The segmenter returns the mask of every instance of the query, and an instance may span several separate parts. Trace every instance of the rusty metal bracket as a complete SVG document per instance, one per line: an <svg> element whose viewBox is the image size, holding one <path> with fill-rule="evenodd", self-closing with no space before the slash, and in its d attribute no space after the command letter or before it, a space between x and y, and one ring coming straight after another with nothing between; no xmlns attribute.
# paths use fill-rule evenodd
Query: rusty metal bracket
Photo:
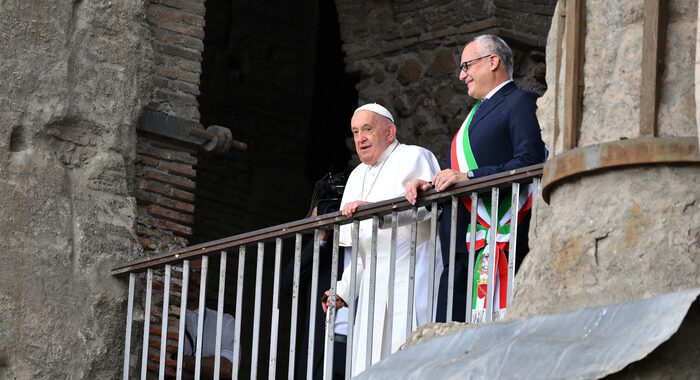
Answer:
<svg viewBox="0 0 700 380"><path fill-rule="evenodd" d="M247 148L247 144L233 139L229 128L216 125L212 125L205 129L201 124L162 113L146 109L142 114L138 125L138 129L143 131L152 133L201 146L206 151L225 152L232 148L238 150L245 151Z"/></svg>
<svg viewBox="0 0 700 380"><path fill-rule="evenodd" d="M577 148L552 157L544 164L542 180L542 197L548 204L550 195L554 188L565 180L575 176L589 174L598 170L628 166L665 163L670 164L688 163L693 164L700 164L700 154L698 148L698 140L694 137L642 137L633 139L627 139Z"/></svg>

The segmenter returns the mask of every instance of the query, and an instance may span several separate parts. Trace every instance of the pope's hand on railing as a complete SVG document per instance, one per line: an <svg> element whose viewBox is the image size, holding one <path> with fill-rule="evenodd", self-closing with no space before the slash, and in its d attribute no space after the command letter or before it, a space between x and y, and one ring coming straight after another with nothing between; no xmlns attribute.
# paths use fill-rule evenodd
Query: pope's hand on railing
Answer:
<svg viewBox="0 0 700 380"><path fill-rule="evenodd" d="M330 306L330 290L327 290L324 295L321 299L321 301L324 313L328 311L327 310ZM347 306L346 302L339 296L336 293L336 310L340 309Z"/></svg>
<svg viewBox="0 0 700 380"><path fill-rule="evenodd" d="M349 218L352 217L353 213L355 213L358 207L362 205L368 204L371 202L367 202L358 200L356 201L350 202L344 205L341 210L343 215Z"/></svg>
<svg viewBox="0 0 700 380"><path fill-rule="evenodd" d="M431 183L421 179L414 179L407 185L405 194L405 198L413 205L415 205L419 191L426 191L433 187L432 186Z"/></svg>
<svg viewBox="0 0 700 380"><path fill-rule="evenodd" d="M466 173L459 172L452 169L445 169L435 174L432 183L436 191L440 192L444 190L455 183L467 181L469 179Z"/></svg>

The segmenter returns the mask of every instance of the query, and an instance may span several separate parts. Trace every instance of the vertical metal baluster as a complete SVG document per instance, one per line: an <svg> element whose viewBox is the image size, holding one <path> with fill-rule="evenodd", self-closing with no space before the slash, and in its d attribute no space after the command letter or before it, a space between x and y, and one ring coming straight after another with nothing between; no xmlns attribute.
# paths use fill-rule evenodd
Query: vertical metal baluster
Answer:
<svg viewBox="0 0 700 380"><path fill-rule="evenodd" d="M201 271L201 277L199 293L198 319L197 328L197 336L195 362L195 380L199 380L201 375L201 354L203 343L203 332L204 316L206 312L205 304L206 292L206 284L208 268L208 256L202 256Z"/></svg>
<svg viewBox="0 0 700 380"><path fill-rule="evenodd" d="M261 314L262 285L264 250L264 242L258 242L256 270L255 304L254 309L254 315L253 338L252 346L251 369L250 379L257 379L257 367L259 348L260 312Z"/></svg>
<svg viewBox="0 0 700 380"><path fill-rule="evenodd" d="M369 287L368 320L366 357L365 368L369 368L372 364L373 336L374 322L376 279L377 253L377 239L379 220L378 216L373 216L372 223L371 248Z"/></svg>
<svg viewBox="0 0 700 380"><path fill-rule="evenodd" d="M509 244L508 267L507 301L506 306L510 306L513 290L514 283L515 265L517 254L516 250L517 240L518 214L520 183L513 183L512 186L510 231Z"/></svg>
<svg viewBox="0 0 700 380"><path fill-rule="evenodd" d="M217 310L216 335L215 347L214 376L214 380L218 380L220 372L221 346L222 340L223 327L224 301L226 277L227 255L227 251L221 251L218 295Z"/></svg>
<svg viewBox="0 0 700 380"><path fill-rule="evenodd" d="M163 299L161 321L161 332L159 364L159 380L164 380L165 374L165 360L167 340L169 299L170 292L171 270L171 264L165 264L165 274L163 294Z"/></svg>
<svg viewBox="0 0 700 380"><path fill-rule="evenodd" d="M147 371L148 350L149 348L148 344L150 325L151 301L152 293L153 273L153 269L148 269L147 272L146 293L146 297L144 315L144 326L143 337L142 356L141 379L144 380L146 379Z"/></svg>
<svg viewBox="0 0 700 380"><path fill-rule="evenodd" d="M350 379L352 374L353 362L353 344L354 334L355 308L357 272L357 267L359 243L359 234L360 224L359 220L354 220L352 229L353 233L352 238L350 273L350 299L345 301L348 303L349 310L348 313L348 325L346 351L346 359L345 378Z"/></svg>
<svg viewBox="0 0 700 380"><path fill-rule="evenodd" d="M471 199L472 211L470 217L470 233L468 266L467 281L466 307L465 322L468 323L472 323L473 291L474 293L474 271L476 252L475 246L476 242L476 231L478 207L478 196L476 192L472 192L470 195Z"/></svg>
<svg viewBox="0 0 700 380"><path fill-rule="evenodd" d="M451 210L451 220L449 256L448 279L447 299L446 322L452 322L454 295L455 259L456 253L456 232L458 197L452 195Z"/></svg>
<svg viewBox="0 0 700 380"><path fill-rule="evenodd" d="M244 280L245 260L246 247L242 245L239 248L238 271L237 279L236 298L235 333L234 338L233 361L232 371L233 373L233 378L238 378L238 373L240 365L241 322L242 318L242 304Z"/></svg>
<svg viewBox="0 0 700 380"><path fill-rule="evenodd" d="M409 264L408 280L407 309L406 332L406 338L407 340L412 331L412 325L414 309L415 270L416 250L418 229L417 214L417 208L413 207L411 216L412 220L411 229L411 234Z"/></svg>
<svg viewBox="0 0 700 380"><path fill-rule="evenodd" d="M435 264L437 252L436 251L437 246L436 241L437 237L438 209L438 204L435 200L431 205L431 217L429 249L429 253L430 257L429 262L428 285L427 310L427 322L434 322L433 314L434 310L434 300L435 278Z"/></svg>
<svg viewBox="0 0 700 380"><path fill-rule="evenodd" d="M270 349L268 379L275 379L276 374L277 356L278 333L279 319L279 282L281 261L282 243L282 239L277 237L276 241L274 279L272 312L273 314L270 338Z"/></svg>
<svg viewBox="0 0 700 380"><path fill-rule="evenodd" d="M129 376L130 358L130 350L133 313L134 292L135 288L135 273L131 272L129 275L128 300L127 307L127 315L125 337L124 359L123 364L123 380L128 380Z"/></svg>
<svg viewBox="0 0 700 380"><path fill-rule="evenodd" d="M187 303L189 284L189 280L190 260L184 260L182 270L182 278L181 295L180 310L178 334L177 370L176 371L176 380L181 380L182 378L184 347L184 335L186 327L186 317Z"/></svg>
<svg viewBox="0 0 700 380"><path fill-rule="evenodd" d="M494 302L493 297L495 293L494 289L495 283L495 274L497 270L495 266L497 252L496 245L496 240L498 221L498 209L499 187L492 187L491 210L489 236L489 261L487 292L486 316L485 321L490 323L493 319L493 308Z"/></svg>
<svg viewBox="0 0 700 380"><path fill-rule="evenodd" d="M398 217L398 212L393 210L391 215L392 219L391 242L391 247L389 261L389 277L388 281L389 285L388 294L389 295L387 308L388 312L388 317L386 321L386 334L388 341L388 346L391 347L393 336L393 318L394 306L395 284L395 268L397 245Z"/></svg>
<svg viewBox="0 0 700 380"><path fill-rule="evenodd" d="M295 361L296 347L297 327L299 290L300 270L301 255L302 235L299 233L296 234L294 264L293 287L290 333L289 360L288 367L288 379L293 380L294 378Z"/></svg>
<svg viewBox="0 0 700 380"><path fill-rule="evenodd" d="M332 264L331 268L330 291L330 308L328 314L326 329L326 348L324 356L325 363L324 367L325 369L324 379L329 380L333 378L333 364L335 332L335 321L336 311L335 307L337 294L338 261L339 255L339 226L334 224L333 237Z"/></svg>
<svg viewBox="0 0 700 380"><path fill-rule="evenodd" d="M309 327L307 359L307 379L311 380L313 375L312 371L313 369L314 340L315 334L315 322L316 316L315 309L317 306L312 298L309 303ZM310 294L312 295L316 294L318 287L319 249L320 251L320 230L315 228L314 232L313 251L312 278Z"/></svg>

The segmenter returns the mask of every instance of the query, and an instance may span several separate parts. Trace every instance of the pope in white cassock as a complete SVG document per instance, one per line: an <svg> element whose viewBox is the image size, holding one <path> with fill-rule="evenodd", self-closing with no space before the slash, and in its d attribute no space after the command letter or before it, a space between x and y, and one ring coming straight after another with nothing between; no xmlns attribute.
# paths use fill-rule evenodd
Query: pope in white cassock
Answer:
<svg viewBox="0 0 700 380"><path fill-rule="evenodd" d="M435 156L429 151L421 147L401 144L396 139L396 128L391 114L384 107L373 103L358 108L352 117L351 126L357 153L362 163L353 170L348 179L341 203L341 209L344 215L350 217L361 205L403 196L408 183L415 179L430 181L440 168ZM410 234L410 210L399 214L395 270L394 309L390 316L388 309L389 275L389 263L391 251L391 215L386 216L381 222L377 238L377 264L372 353L372 364L396 351L406 340L406 325L408 309L408 293ZM359 236L357 286L355 294L359 296L354 333L353 352L353 376L367 369L366 356L368 319L370 245L372 232L372 219L361 221ZM431 321L428 311L428 301L430 214L424 207L418 210L418 228L416 250L415 283L412 328ZM341 307L350 297L350 267L347 268L337 286L338 301L336 306ZM339 241L341 246L352 246L352 224L341 225ZM391 347L387 338L386 324L389 317L393 319ZM441 255L437 254L435 269L442 268ZM436 249L440 252L438 239Z"/></svg>

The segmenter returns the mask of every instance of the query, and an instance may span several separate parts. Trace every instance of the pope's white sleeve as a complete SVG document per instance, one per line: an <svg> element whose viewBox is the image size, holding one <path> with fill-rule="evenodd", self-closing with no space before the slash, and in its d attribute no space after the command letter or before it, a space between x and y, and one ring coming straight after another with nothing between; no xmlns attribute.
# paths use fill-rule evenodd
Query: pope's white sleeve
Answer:
<svg viewBox="0 0 700 380"><path fill-rule="evenodd" d="M403 177L401 183L404 190L413 179L421 179L427 181L431 181L434 176L440 169L438 162L434 155L428 150L418 147L413 147L418 150L414 154L414 159L412 164L403 165L404 168L410 168ZM407 225L412 222L412 210L408 210L397 213L398 225L399 227ZM417 209L417 217L418 223L426 221L430 218L431 213L424 206ZM391 213L383 216L382 229L386 229L391 228L392 220Z"/></svg>
<svg viewBox="0 0 700 380"><path fill-rule="evenodd" d="M343 272L341 280L337 284L337 289L336 293L349 305L350 302L354 302L354 300L350 300L350 291L351 265L348 265ZM363 271L363 263L362 256L358 252L357 271L355 289L355 296L356 298L359 294L360 285ZM352 247L345 247L346 251L346 254L351 255L351 251Z"/></svg>

